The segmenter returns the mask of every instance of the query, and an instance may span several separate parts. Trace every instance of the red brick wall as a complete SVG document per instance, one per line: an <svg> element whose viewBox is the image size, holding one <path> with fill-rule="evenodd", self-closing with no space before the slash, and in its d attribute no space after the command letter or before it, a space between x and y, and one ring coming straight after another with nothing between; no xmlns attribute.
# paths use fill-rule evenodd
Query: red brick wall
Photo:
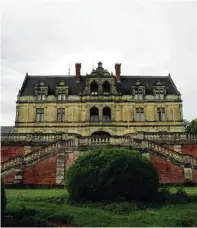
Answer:
<svg viewBox="0 0 197 228"><path fill-rule="evenodd" d="M56 155L54 155L42 161L37 163L31 167L27 168L25 168L24 177L24 184L56 184Z"/></svg>
<svg viewBox="0 0 197 228"><path fill-rule="evenodd" d="M69 153L68 155L67 153L66 160L66 171L74 161L74 154L73 153Z"/></svg>
<svg viewBox="0 0 197 228"><path fill-rule="evenodd" d="M153 163L155 166L158 172L159 178L160 183L180 183L184 183L184 172L183 168L175 165L155 155L150 155L150 158Z"/></svg>
<svg viewBox="0 0 197 228"><path fill-rule="evenodd" d="M14 179L16 174L17 173L13 172L9 174L3 178L5 184L9 184L14 183Z"/></svg>
<svg viewBox="0 0 197 228"><path fill-rule="evenodd" d="M3 162L7 160L12 157L19 155L23 155L24 153L24 146L2 146L1 149L1 162Z"/></svg>
<svg viewBox="0 0 197 228"><path fill-rule="evenodd" d="M193 170L193 180L196 184L197 182L197 170Z"/></svg>
<svg viewBox="0 0 197 228"><path fill-rule="evenodd" d="M18 155L23 155L24 153L24 146L2 146L1 149L1 162L3 162L7 160L12 157L14 157ZM40 146L34 146L33 148L32 146L32 151L35 151L40 149L42 147Z"/></svg>
<svg viewBox="0 0 197 228"><path fill-rule="evenodd" d="M197 159L197 144L193 144L195 145L183 145L183 149L182 149L184 154L189 154L195 156Z"/></svg>

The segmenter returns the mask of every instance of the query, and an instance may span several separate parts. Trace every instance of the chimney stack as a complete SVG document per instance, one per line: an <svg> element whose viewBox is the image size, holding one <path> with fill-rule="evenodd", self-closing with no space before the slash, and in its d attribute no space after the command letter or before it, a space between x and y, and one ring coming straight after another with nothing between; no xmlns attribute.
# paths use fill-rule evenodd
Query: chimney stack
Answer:
<svg viewBox="0 0 197 228"><path fill-rule="evenodd" d="M117 82L120 82L120 78L121 68L121 64L120 63L116 63L115 65L116 77Z"/></svg>
<svg viewBox="0 0 197 228"><path fill-rule="evenodd" d="M80 78L81 74L80 71L81 67L81 63L77 63L75 64L76 70L76 82L79 83L80 83Z"/></svg>

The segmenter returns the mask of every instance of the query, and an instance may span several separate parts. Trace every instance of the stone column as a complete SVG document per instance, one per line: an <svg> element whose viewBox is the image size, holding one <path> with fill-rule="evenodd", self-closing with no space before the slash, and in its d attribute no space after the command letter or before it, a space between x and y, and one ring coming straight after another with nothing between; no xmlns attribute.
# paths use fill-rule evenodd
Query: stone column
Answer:
<svg viewBox="0 0 197 228"><path fill-rule="evenodd" d="M193 177L192 168L184 168L184 176L185 182L193 182Z"/></svg>
<svg viewBox="0 0 197 228"><path fill-rule="evenodd" d="M65 163L66 153L64 149L60 149L57 154L56 157L56 184L59 185L64 185L65 183L65 168L66 170Z"/></svg>
<svg viewBox="0 0 197 228"><path fill-rule="evenodd" d="M174 151L181 153L182 153L182 145L174 145Z"/></svg>
<svg viewBox="0 0 197 228"><path fill-rule="evenodd" d="M24 155L28 155L27 154L32 152L32 150L31 146L24 146Z"/></svg>

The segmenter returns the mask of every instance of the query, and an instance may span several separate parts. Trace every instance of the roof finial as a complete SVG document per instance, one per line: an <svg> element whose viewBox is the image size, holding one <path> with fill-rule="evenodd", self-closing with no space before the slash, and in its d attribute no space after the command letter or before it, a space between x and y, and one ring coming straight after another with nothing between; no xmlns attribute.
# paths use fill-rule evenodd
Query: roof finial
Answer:
<svg viewBox="0 0 197 228"><path fill-rule="evenodd" d="M69 63L68 74L70 77L70 65Z"/></svg>

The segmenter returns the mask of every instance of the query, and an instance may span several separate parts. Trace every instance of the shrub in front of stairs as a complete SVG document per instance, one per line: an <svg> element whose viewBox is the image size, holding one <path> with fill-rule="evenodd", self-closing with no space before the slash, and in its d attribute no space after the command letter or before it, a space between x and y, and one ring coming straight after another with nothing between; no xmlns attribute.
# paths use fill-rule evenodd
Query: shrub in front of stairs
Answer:
<svg viewBox="0 0 197 228"><path fill-rule="evenodd" d="M140 201L152 199L157 192L159 184L158 174L152 163L138 152L127 149L114 148L112 149L99 149L90 151L86 154L78 158L74 164L68 169L66 177L66 186L72 200L83 201L127 201L136 200Z"/></svg>
<svg viewBox="0 0 197 228"><path fill-rule="evenodd" d="M2 178L1 179L1 223L3 226L4 222L4 217L6 206L6 197L4 185Z"/></svg>

